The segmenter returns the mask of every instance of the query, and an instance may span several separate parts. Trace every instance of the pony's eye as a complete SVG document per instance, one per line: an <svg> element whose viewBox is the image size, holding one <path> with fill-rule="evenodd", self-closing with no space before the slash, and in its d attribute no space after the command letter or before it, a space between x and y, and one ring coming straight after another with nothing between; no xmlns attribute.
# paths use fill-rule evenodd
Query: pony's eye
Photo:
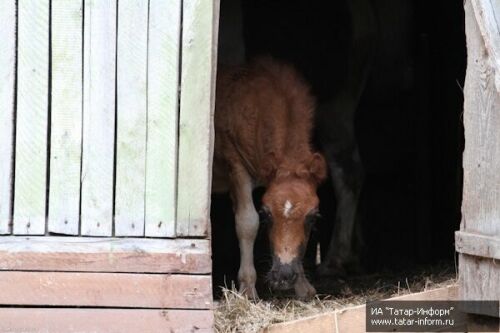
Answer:
<svg viewBox="0 0 500 333"><path fill-rule="evenodd" d="M267 223L271 221L271 214L268 208L264 206L259 210L259 219L261 223Z"/></svg>
<svg viewBox="0 0 500 333"><path fill-rule="evenodd" d="M318 210L315 210L311 212L306 216L306 223L311 225L315 223L317 220L321 218L321 216Z"/></svg>

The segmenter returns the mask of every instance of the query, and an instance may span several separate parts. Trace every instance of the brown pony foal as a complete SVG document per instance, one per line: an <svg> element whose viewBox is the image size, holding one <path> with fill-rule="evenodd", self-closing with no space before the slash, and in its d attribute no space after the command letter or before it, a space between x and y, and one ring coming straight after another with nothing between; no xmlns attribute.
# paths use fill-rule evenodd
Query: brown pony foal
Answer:
<svg viewBox="0 0 500 333"><path fill-rule="evenodd" d="M319 200L316 194L317 185L326 178L326 165L322 155L312 151L310 143L314 109L314 100L310 93L309 88L292 67L278 62L270 58L259 58L247 66L220 71L218 76L215 121L215 142L213 192L229 191L232 199L240 251L240 267L238 275L240 291L252 298L257 298L255 287L256 273L253 261L253 248L259 225L259 217L252 199L252 192L255 187L264 186L266 190L262 204L263 219L268 221L269 236L273 261L268 277L270 286L275 289L294 289L298 298L307 298L315 295L315 290L304 275L302 260L312 224L317 216Z"/></svg>

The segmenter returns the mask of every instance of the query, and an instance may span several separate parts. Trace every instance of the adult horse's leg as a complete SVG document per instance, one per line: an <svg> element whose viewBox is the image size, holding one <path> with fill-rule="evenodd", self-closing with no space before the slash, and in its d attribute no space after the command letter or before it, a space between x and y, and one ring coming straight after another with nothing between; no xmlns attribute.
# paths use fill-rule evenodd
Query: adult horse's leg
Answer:
<svg viewBox="0 0 500 333"><path fill-rule="evenodd" d="M377 26L374 12L369 0L346 0L350 12L352 37L348 61L348 75L343 88L338 91L330 102L323 105L318 109L318 130L324 152L330 171L337 201L337 210L333 232L328 251L325 259L320 266L319 273L323 275L335 274L341 272L347 262L353 260L352 253L352 245L357 207L363 181L363 171L357 142L355 134L354 121L356 111L369 74L374 53Z"/></svg>
<svg viewBox="0 0 500 333"><path fill-rule="evenodd" d="M356 261L353 255L353 244L357 207L363 181L363 170L354 133L354 120L349 118L354 116L354 112L350 113L345 112L337 117L332 117L338 122L334 127L330 127L328 132L323 131L322 139L323 149L331 174L331 178L337 202L337 209L333 231L326 256L319 269L319 275L328 275L342 273L347 263ZM353 108L346 99L341 107L338 103L343 99L338 99L335 105L329 107L339 110L348 110Z"/></svg>
<svg viewBox="0 0 500 333"><path fill-rule="evenodd" d="M254 264L253 253L254 243L257 235L259 224L259 217L254 205L252 197L252 180L250 176L243 166L237 164L233 166L230 173L231 187L230 192L233 203L233 207L235 215L236 231L239 243L240 253L240 266L238 274L239 286L240 292L253 299L257 299L258 297L255 286L257 276Z"/></svg>

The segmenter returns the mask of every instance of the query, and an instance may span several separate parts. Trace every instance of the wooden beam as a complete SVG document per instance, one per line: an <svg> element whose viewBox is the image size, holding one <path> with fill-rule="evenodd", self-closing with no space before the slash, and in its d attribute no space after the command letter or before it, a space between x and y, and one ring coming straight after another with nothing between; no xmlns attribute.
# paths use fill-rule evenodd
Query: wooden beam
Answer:
<svg viewBox="0 0 500 333"><path fill-rule="evenodd" d="M455 243L456 251L458 252L476 256L488 258L500 259L500 237L495 237L489 236L463 231L457 231L455 234Z"/></svg>
<svg viewBox="0 0 500 333"><path fill-rule="evenodd" d="M10 233L12 196L13 154L14 99L15 77L16 41L16 3L13 1L0 1L0 39L2 43L0 50L0 111L0 150L0 234L6 234Z"/></svg>
<svg viewBox="0 0 500 333"><path fill-rule="evenodd" d="M16 138L15 147L15 180L13 230L13 234L45 234L47 153L48 109L49 55L49 0L27 0L18 2L18 48L17 91Z"/></svg>
<svg viewBox="0 0 500 333"><path fill-rule="evenodd" d="M500 59L495 59L495 53L491 53L485 38L492 37L491 44L500 49L500 45L494 45L500 38L498 27L488 24L487 28L480 19L494 20L491 4L484 8L484 12L476 12L482 8L473 6L489 3L489 0L465 1L465 14L466 42L468 51L467 60L467 69L464 88L464 111L463 116L465 136L465 144L463 156L463 167L464 171L461 230L500 237L500 210L498 206L500 199L500 194L498 190L500 182L500 137L500 115L498 111L500 106L500 94L495 82L498 78L500 84L500 65L496 69L495 62ZM485 27L490 32L484 32ZM497 4L498 15L500 10Z"/></svg>
<svg viewBox="0 0 500 333"><path fill-rule="evenodd" d="M211 308L212 298L211 277L196 275L146 274L112 273L93 273L2 271L0 275L0 304L5 305L70 306L144 308L173 308L206 309Z"/></svg>
<svg viewBox="0 0 500 333"><path fill-rule="evenodd" d="M7 236L1 238L0 247L0 270L65 271L85 272L178 273L206 274L211 272L211 261L209 244L208 240L166 239L99 238L71 237L21 237Z"/></svg>
<svg viewBox="0 0 500 333"><path fill-rule="evenodd" d="M133 333L142 332L146 333L167 332L189 332L206 333L213 332L213 315L211 310L158 310L136 309L96 309L90 308L86 309L70 308L0 308L0 332L47 333L79 333L83 332L102 333Z"/></svg>

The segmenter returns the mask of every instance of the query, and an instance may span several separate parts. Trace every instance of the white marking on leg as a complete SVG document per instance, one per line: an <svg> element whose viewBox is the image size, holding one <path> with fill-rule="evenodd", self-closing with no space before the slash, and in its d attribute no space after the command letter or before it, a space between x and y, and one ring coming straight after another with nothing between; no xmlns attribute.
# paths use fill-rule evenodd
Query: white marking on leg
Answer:
<svg viewBox="0 0 500 333"><path fill-rule="evenodd" d="M248 296L252 298L256 298L257 294L255 290L255 283L257 278L253 260L253 252L254 242L258 231L259 223L258 213L256 212L252 197L252 180L246 171L240 169L234 171L231 177L232 183L232 197L235 208L236 231L239 242L240 254L240 266L238 274L238 279L240 283L240 290Z"/></svg>
<svg viewBox="0 0 500 333"><path fill-rule="evenodd" d="M236 229L239 241L240 255L240 266L238 274L238 278L240 283L240 291L244 291L249 297L256 297L255 290L255 285L257 277L255 267L254 268L253 255L254 243L258 230L258 215L253 206L249 206L237 210L236 217Z"/></svg>

